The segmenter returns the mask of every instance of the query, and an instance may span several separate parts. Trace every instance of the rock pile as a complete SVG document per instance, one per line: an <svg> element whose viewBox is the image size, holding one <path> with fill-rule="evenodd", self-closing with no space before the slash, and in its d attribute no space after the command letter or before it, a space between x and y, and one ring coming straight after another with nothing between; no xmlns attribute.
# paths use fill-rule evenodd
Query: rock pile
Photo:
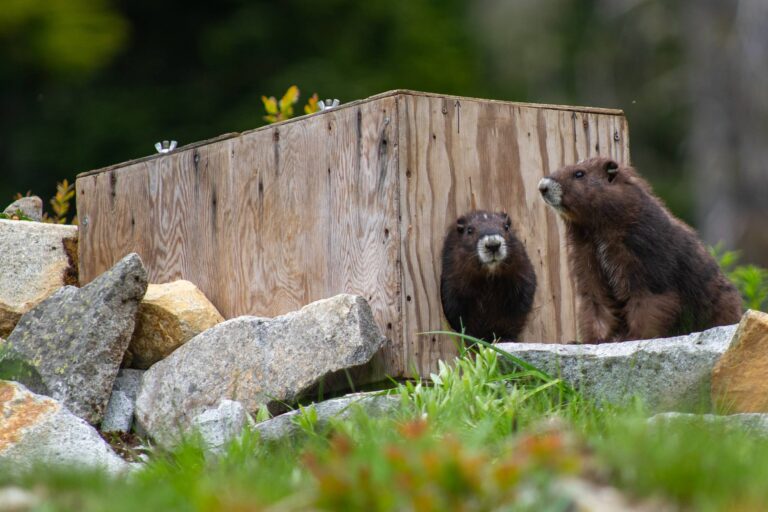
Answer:
<svg viewBox="0 0 768 512"><path fill-rule="evenodd" d="M0 380L0 460L30 470L37 463L105 468L114 473L130 467L103 441L95 427L104 432L127 432L134 428L168 447L195 430L214 453L253 422L251 415L270 404L295 402L327 376L366 364L386 341L374 323L369 304L359 296L341 295L307 305L298 311L274 318L242 317L225 321L204 295L188 280L148 286L146 271L138 255L129 254L108 271L81 289L71 285L77 227L0 220L0 244L15 245L15 251L28 250L25 257L13 258L20 266L0 275L0 306L13 303L19 317L8 322L7 340L0 339L0 379L12 377L14 381Z"/></svg>

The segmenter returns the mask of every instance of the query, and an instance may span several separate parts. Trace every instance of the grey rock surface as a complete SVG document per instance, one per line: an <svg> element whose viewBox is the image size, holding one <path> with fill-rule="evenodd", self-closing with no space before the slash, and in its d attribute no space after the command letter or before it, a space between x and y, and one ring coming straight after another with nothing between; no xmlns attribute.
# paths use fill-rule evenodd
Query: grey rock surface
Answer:
<svg viewBox="0 0 768 512"><path fill-rule="evenodd" d="M160 444L173 444L180 433L188 428L193 418L205 410L217 406L222 399L240 401L251 414L266 403L294 401L329 373L364 364L376 353L385 341L374 322L370 307L362 297L344 294L309 304L298 311L274 318L240 317L226 321L200 334L180 347L168 357L152 366L145 374L137 401L136 420Z"/></svg>
<svg viewBox="0 0 768 512"><path fill-rule="evenodd" d="M592 345L568 345L521 343L502 343L495 346L529 363L553 377L559 377L579 390L587 397L612 403L626 402L632 396L640 397L652 410L689 410L710 404L711 373L715 364L731 343L737 326L733 325L710 329L706 331L679 337Z"/></svg>
<svg viewBox="0 0 768 512"><path fill-rule="evenodd" d="M239 402L224 399L217 408L206 410L192 420L191 430L200 435L207 451L214 454L221 454L228 443L241 435L246 427L252 427L256 424L243 405Z"/></svg>
<svg viewBox="0 0 768 512"><path fill-rule="evenodd" d="M101 432L130 432L133 424L133 419L136 399L139 390L141 378L144 372L143 370L131 369L120 369L114 383L112 393L105 411L103 420L100 427Z"/></svg>
<svg viewBox="0 0 768 512"><path fill-rule="evenodd" d="M60 402L31 392L19 383L8 381L0 381L0 434L0 464L12 464L16 471L29 471L40 465L47 467L56 466L70 467L79 469L98 468L114 473L128 470L131 466L112 451L109 446L92 426L68 411Z"/></svg>
<svg viewBox="0 0 768 512"><path fill-rule="evenodd" d="M0 274L0 336L7 337L23 314L65 285L77 284L77 270L76 259L78 230L76 226L7 220L0 219L0 253L3 259L3 268Z"/></svg>
<svg viewBox="0 0 768 512"><path fill-rule="evenodd" d="M27 196L16 200L6 207L3 213L12 215L19 211L32 220L38 222L42 221L43 207L43 202L41 198L37 196Z"/></svg>
<svg viewBox="0 0 768 512"><path fill-rule="evenodd" d="M671 412L667 412L654 415L648 419L649 423L659 423L667 421L692 421L697 422L701 421L722 426L736 428L758 435L768 437L768 413L742 413L727 415L703 414L698 414Z"/></svg>
<svg viewBox="0 0 768 512"><path fill-rule="evenodd" d="M377 392L353 393L337 398L312 404L304 409L314 409L317 415L317 427L323 428L332 417L343 419L349 417L358 408L362 408L366 414L373 416L380 416L396 409L400 403L400 397L396 395L388 395ZM296 425L295 420L302 412L298 410L293 410L257 424L254 429L263 441L276 441L295 436L301 431L300 427Z"/></svg>
<svg viewBox="0 0 768 512"><path fill-rule="evenodd" d="M4 359L18 359L32 366L42 381L42 386L37 378L19 380L36 392L50 396L63 403L71 412L92 424L99 424L112 391L113 384L133 330L136 311L147 286L146 272L138 255L131 253L109 270L83 288L66 286L25 314L4 344L9 350Z"/></svg>

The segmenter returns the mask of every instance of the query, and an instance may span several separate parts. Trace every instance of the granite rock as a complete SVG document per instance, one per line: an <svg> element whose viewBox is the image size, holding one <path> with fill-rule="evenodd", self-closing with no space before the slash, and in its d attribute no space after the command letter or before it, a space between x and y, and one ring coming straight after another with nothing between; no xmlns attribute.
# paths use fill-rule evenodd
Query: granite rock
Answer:
<svg viewBox="0 0 768 512"><path fill-rule="evenodd" d="M246 427L252 427L256 424L243 405L239 402L224 399L217 408L206 410L192 420L190 430L194 432L200 436L208 453L221 454L224 450L227 444L241 435Z"/></svg>
<svg viewBox="0 0 768 512"><path fill-rule="evenodd" d="M317 428L323 428L331 418L345 419L355 412L355 410L361 409L370 416L380 416L394 410L400 405L401 399L398 395L389 395L378 392L370 392L366 393L353 393L340 397L312 404L303 409L314 409L317 416ZM296 423L297 417L302 414L302 410L293 410L257 424L254 430L259 433L262 440L267 441L278 441L285 438L290 438L299 434L301 430Z"/></svg>
<svg viewBox="0 0 768 512"><path fill-rule="evenodd" d="M144 372L143 370L131 369L121 369L116 378L113 387L112 393L105 411L103 420L100 426L101 432L130 432L133 424L133 419L136 399L139 390L141 378Z"/></svg>
<svg viewBox="0 0 768 512"><path fill-rule="evenodd" d="M712 400L723 410L735 413L768 412L768 314L759 311L749 310L743 316L738 326L733 342L714 367L712 379Z"/></svg>
<svg viewBox="0 0 768 512"><path fill-rule="evenodd" d="M0 252L3 256L3 270L0 274L0 337L8 337L22 315L63 286L77 284L77 241L78 231L76 226L17 221L0 219Z"/></svg>
<svg viewBox="0 0 768 512"><path fill-rule="evenodd" d="M711 375L714 365L729 346L736 330L734 325L713 328L703 332L678 337L589 345L567 345L524 343L501 343L496 346L529 363L553 377L559 377L582 392L587 397L614 403L623 403L633 396L638 397L653 410L687 409L710 406Z"/></svg>
<svg viewBox="0 0 768 512"><path fill-rule="evenodd" d="M136 312L147 285L146 272L138 255L130 254L92 282L82 288L67 286L60 289L24 315L4 345L4 352L0 360L15 360L30 366L40 378L20 378L21 382L31 387L32 391L50 396L63 403L71 412L92 424L99 424L112 391L113 384L133 331Z"/></svg>
<svg viewBox="0 0 768 512"><path fill-rule="evenodd" d="M361 296L339 295L332 298L314 302L297 311L271 319L252 317L240 317L226 321L200 334L180 347L167 358L155 364L145 373L137 402L136 417L141 427L161 444L173 444L198 414L217 405L224 399L242 402L248 412L253 413L265 404L294 402L322 379L334 372L362 365L370 360L385 341L374 321L369 305Z"/></svg>
<svg viewBox="0 0 768 512"><path fill-rule="evenodd" d="M9 215L13 215L20 211L24 215L33 221L41 222L43 214L43 202L41 198L37 196L26 196L18 199L5 208L4 213Z"/></svg>
<svg viewBox="0 0 768 512"><path fill-rule="evenodd" d="M191 338L225 320L215 307L193 283L185 280L179 280L174 282L162 284L149 284L145 296L140 304L136 322L136 327L128 349L131 368L145 369L164 358Z"/></svg>
<svg viewBox="0 0 768 512"><path fill-rule="evenodd" d="M49 467L53 466L70 467L76 469L102 469L112 473L122 472L130 469L130 465L111 450L109 446L92 426L72 414L59 402L50 398L32 393L21 384L9 381L0 381L0 464L12 464L16 471L29 471L39 466Z"/></svg>

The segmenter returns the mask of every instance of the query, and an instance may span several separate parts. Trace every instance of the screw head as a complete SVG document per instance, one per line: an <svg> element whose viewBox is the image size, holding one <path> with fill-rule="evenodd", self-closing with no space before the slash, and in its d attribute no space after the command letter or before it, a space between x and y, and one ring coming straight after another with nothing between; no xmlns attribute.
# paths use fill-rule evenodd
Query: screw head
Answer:
<svg viewBox="0 0 768 512"><path fill-rule="evenodd" d="M173 140L164 140L160 142L157 142L154 146L158 153L164 154L173 151L177 146L177 141Z"/></svg>
<svg viewBox="0 0 768 512"><path fill-rule="evenodd" d="M325 99L327 100L322 100L318 101L318 106L320 109L322 111L334 108L340 105L340 101L337 99Z"/></svg>

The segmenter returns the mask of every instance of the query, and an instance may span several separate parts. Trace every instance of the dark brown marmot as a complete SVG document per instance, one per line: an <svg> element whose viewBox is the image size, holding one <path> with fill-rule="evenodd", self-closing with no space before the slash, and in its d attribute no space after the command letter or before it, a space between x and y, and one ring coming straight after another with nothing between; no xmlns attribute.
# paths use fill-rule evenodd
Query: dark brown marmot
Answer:
<svg viewBox="0 0 768 512"><path fill-rule="evenodd" d="M444 241L442 253L441 298L444 314L451 327L460 333L463 327L466 334L489 341L498 338L516 340L524 326L531 308L536 287L536 277L524 247L513 231L509 216L505 213L494 213L483 211L472 211L457 219L456 224L449 229Z"/></svg>
<svg viewBox="0 0 768 512"><path fill-rule="evenodd" d="M539 189L544 199L564 219L569 249L568 257L580 301L578 321L581 342L615 341L673 336L738 322L742 313L740 294L721 271L691 228L670 213L634 169L620 166L611 159L598 157L565 167L539 181Z"/></svg>

